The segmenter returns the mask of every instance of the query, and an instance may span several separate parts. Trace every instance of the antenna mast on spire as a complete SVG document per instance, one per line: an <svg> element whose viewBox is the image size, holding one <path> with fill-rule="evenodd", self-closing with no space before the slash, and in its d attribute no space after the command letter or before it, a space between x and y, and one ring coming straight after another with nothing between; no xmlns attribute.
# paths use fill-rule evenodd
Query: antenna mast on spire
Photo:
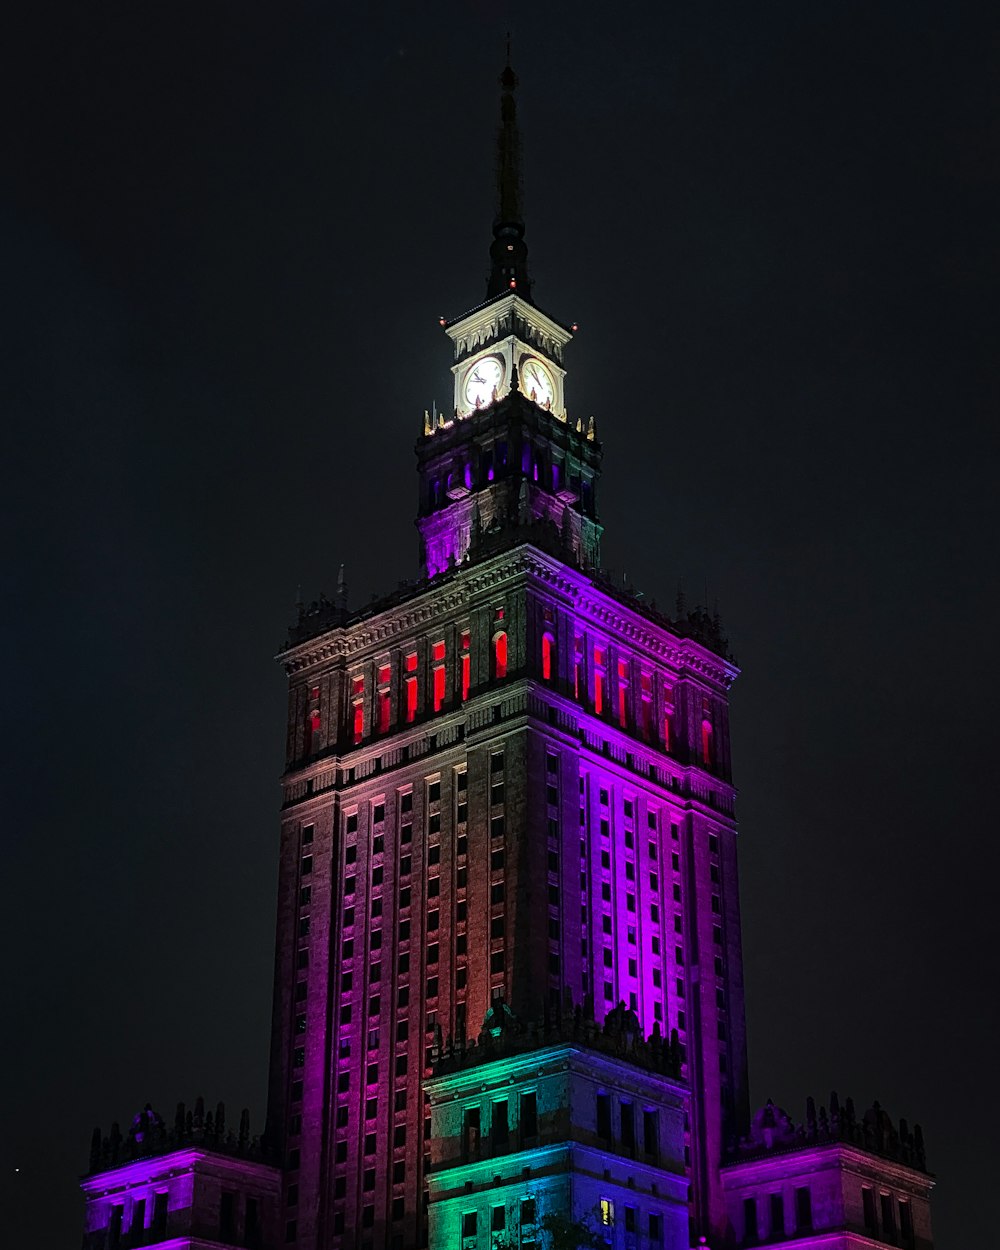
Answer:
<svg viewBox="0 0 1000 1250"><path fill-rule="evenodd" d="M490 249L492 265L487 292L487 299L514 291L530 303L531 282L527 270L527 248L524 242L524 228L522 200L521 145L516 113L515 91L518 81L510 63L510 34L507 38L507 61L499 80L501 91L501 115L497 138L497 210L493 225L494 239Z"/></svg>

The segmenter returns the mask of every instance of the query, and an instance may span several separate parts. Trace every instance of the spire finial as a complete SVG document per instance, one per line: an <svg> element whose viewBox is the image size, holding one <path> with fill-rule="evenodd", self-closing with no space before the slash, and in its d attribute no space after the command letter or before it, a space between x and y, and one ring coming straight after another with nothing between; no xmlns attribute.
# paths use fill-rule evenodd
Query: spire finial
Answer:
<svg viewBox="0 0 1000 1250"><path fill-rule="evenodd" d="M497 212L493 224L494 239L490 249L492 264L486 298L491 298L514 291L529 302L531 283L527 270L527 248L524 242L521 169L521 145L516 115L515 90L519 82L511 65L510 36L508 32L506 63L498 81L501 89L501 114L497 140Z"/></svg>

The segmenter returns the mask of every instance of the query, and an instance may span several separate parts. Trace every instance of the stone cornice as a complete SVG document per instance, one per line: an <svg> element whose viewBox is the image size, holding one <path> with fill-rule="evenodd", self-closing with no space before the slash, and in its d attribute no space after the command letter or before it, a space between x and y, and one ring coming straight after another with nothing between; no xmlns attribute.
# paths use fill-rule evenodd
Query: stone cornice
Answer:
<svg viewBox="0 0 1000 1250"><path fill-rule="evenodd" d="M413 599L396 603L366 619L336 627L279 653L278 657L289 675L319 663L347 659L393 642L424 626L470 606L476 597L498 590L511 580L526 573L549 590L564 597L577 613L613 637L624 639L682 673L687 672L728 690L740 670L693 639L676 636L665 626L660 627L593 584L588 577L526 543L479 563L462 568L438 583L417 591Z"/></svg>

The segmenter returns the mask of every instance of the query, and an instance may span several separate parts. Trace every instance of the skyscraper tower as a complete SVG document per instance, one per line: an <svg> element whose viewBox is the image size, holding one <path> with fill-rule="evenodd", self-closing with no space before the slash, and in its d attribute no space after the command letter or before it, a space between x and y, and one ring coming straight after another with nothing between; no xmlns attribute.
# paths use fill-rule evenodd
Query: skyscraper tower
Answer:
<svg viewBox="0 0 1000 1250"><path fill-rule="evenodd" d="M491 265L485 301L444 327L453 346L454 402L449 418L427 416L417 442L422 580L353 615L343 594L302 611L280 656L290 683L283 795L273 1028L267 1137L283 1162L285 1241L298 1249L424 1246L431 1124L424 1088L442 1042L475 1038L489 1013L544 1029L569 1018L635 1020L642 1036L676 1036L680 1080L690 1089L683 1143L693 1235L722 1236L727 1222L719 1168L726 1148L748 1129L745 1029L733 790L730 773L728 692L736 673L717 623L701 609L669 619L601 574L598 487L603 453L593 423L568 414L564 357L574 332L535 305L524 238L514 72L503 70Z"/></svg>

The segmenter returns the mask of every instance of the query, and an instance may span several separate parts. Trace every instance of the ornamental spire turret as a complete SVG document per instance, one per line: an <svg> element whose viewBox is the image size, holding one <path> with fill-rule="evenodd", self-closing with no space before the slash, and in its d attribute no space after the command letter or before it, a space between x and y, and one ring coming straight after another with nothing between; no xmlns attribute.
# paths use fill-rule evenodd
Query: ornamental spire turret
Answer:
<svg viewBox="0 0 1000 1250"><path fill-rule="evenodd" d="M499 79L501 90L501 115L497 138L497 210L493 225L494 239L490 249L492 265L487 291L488 300L514 290L526 301L531 301L531 281L528 275L522 204L521 147L516 115L515 91L518 80L510 64L510 41L508 36L506 65Z"/></svg>

